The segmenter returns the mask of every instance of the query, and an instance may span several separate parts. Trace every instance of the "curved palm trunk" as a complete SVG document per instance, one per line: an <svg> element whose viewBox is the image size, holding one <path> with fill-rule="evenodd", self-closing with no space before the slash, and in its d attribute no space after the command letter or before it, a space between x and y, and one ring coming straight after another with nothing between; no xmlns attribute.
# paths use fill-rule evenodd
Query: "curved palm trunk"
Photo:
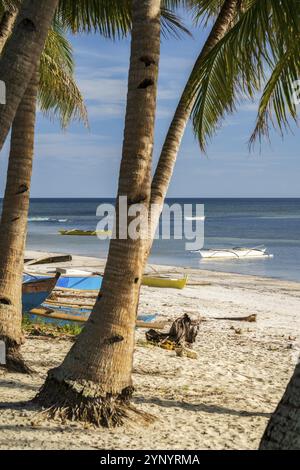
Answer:
<svg viewBox="0 0 300 470"><path fill-rule="evenodd" d="M12 126L11 143L6 185L0 227L0 339L6 343L6 366L8 370L23 372L30 371L25 365L19 350L22 342L21 324L22 320L22 306L21 302L22 288L22 279L24 252L29 204L29 193L32 169L37 94L38 90L38 74L34 74L20 104Z"/></svg>
<svg viewBox="0 0 300 470"><path fill-rule="evenodd" d="M1 19L0 24L0 54L5 44L7 39L10 35L12 31L18 12L16 8L11 10L5 11Z"/></svg>
<svg viewBox="0 0 300 470"><path fill-rule="evenodd" d="M0 106L0 151L4 143L22 98L26 90L32 75L32 71L36 70L38 61L43 49L47 34L49 28L54 15L58 0L23 0L11 37L0 60L0 80L6 84L6 104Z"/></svg>
<svg viewBox="0 0 300 470"><path fill-rule="evenodd" d="M262 438L260 445L260 450L300 450L300 365L298 362L293 375L286 389L284 394L275 411L272 415Z"/></svg>
<svg viewBox="0 0 300 470"><path fill-rule="evenodd" d="M50 410L50 414L85 421L89 421L97 425L115 425L120 424L131 408L129 402L133 391L132 380L132 364L134 345L134 335L138 298L143 268L143 255L145 242L141 240L121 239L111 240L101 292L102 296L97 302L87 324L61 365L57 368L49 371L46 381L35 400ZM118 196L128 196L128 206L139 202L147 208L150 200L151 164L154 136L154 126L160 42L160 0L132 0L133 24L126 115L122 158L120 170ZM119 209L117 205L117 219Z"/></svg>
<svg viewBox="0 0 300 470"><path fill-rule="evenodd" d="M153 238L163 206L173 172L179 150L186 126L190 117L194 102L192 99L189 103L191 86L193 82L194 70L197 69L206 55L224 36L231 26L236 16L239 6L240 0L225 0L223 6L215 23L198 57L182 94L167 134L161 153L152 182L151 195L151 203L152 207L151 218L151 232L149 236L149 245L145 255L148 256L153 242Z"/></svg>

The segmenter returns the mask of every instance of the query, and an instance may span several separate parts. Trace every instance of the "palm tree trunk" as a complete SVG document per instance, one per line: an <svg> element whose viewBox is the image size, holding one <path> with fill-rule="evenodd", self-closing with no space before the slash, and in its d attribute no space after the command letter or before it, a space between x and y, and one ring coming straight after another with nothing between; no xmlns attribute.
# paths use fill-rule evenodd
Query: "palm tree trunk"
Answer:
<svg viewBox="0 0 300 470"><path fill-rule="evenodd" d="M12 31L18 12L17 8L9 10L8 10L3 13L0 23L0 53L1 53L6 42Z"/></svg>
<svg viewBox="0 0 300 470"><path fill-rule="evenodd" d="M54 15L58 0L23 0L11 37L0 60L0 80L6 84L6 104L0 106L0 151L4 143L22 98L26 90L32 75L32 71L36 70L37 64L43 49L47 34L49 28Z"/></svg>
<svg viewBox="0 0 300 470"><path fill-rule="evenodd" d="M132 367L136 313L143 268L144 240L123 239L119 237L111 241L101 292L102 296L97 302L87 324L61 365L49 372L45 383L35 400L50 410L48 414L84 421L89 421L97 425L119 425L132 409L129 402L133 391L132 378ZM141 203L147 210L150 200L151 164L153 147L158 69L160 46L160 0L132 0L133 21L126 115L122 157L119 179L118 196L126 196L128 208L135 203ZM120 208L117 203L117 217Z"/></svg>
<svg viewBox="0 0 300 470"><path fill-rule="evenodd" d="M21 301L22 291L22 279L24 252L29 204L29 194L31 178L34 146L34 134L38 85L38 74L34 74L20 104L12 126L11 143L6 185L0 227L0 339L6 343L6 366L8 370L23 372L29 371L24 362L20 353L20 347L22 343L22 333L21 329L22 317L22 305Z"/></svg>
<svg viewBox="0 0 300 470"><path fill-rule="evenodd" d="M298 362L293 375L284 393L284 394L275 411L272 415L262 438L260 445L260 450L300 450L300 365Z"/></svg>
<svg viewBox="0 0 300 470"><path fill-rule="evenodd" d="M153 242L153 238L159 219L173 172L182 139L194 104L193 100L189 101L191 86L193 82L194 72L199 66L207 54L224 36L231 27L239 8L240 0L225 0L222 8L217 19L198 57L182 94L167 134L161 153L152 182L151 195L151 232L149 236L149 245L145 255L147 260Z"/></svg>

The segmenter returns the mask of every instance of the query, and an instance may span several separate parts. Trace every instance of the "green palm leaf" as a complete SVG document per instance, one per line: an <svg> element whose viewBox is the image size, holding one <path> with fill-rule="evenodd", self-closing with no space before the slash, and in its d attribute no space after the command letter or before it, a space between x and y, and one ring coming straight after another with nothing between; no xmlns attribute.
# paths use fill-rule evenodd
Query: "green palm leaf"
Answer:
<svg viewBox="0 0 300 470"><path fill-rule="evenodd" d="M131 0L60 0L57 12L57 16L64 26L70 29L73 33L84 32L98 32L105 37L114 39L126 36L131 31ZM187 29L183 24L181 20L176 16L172 10L176 8L181 4L186 3L182 0L163 0L162 5L162 31L165 36L170 35L174 35L178 36L182 33L188 33Z"/></svg>
<svg viewBox="0 0 300 470"><path fill-rule="evenodd" d="M250 144L254 143L258 136L259 140L264 136L269 136L270 123L275 128L279 128L282 135L284 131L290 128L289 116L297 123L297 110L295 101L293 99L294 91L294 83L299 80L300 74L299 47L299 43L296 39L292 45L278 58L278 62L274 66L271 75L265 86L260 102L259 107L256 124L255 128L250 139Z"/></svg>
<svg viewBox="0 0 300 470"><path fill-rule="evenodd" d="M284 51L295 41L295 34L299 31L300 5L299 0L248 0L247 9L243 11L238 21L219 43L211 51L202 62L195 72L190 84L190 98L194 103L192 115L194 131L203 150L227 113L232 113L243 98L253 98L265 83L266 75L279 60ZM275 118L281 120L284 115L277 112Z"/></svg>
<svg viewBox="0 0 300 470"><path fill-rule="evenodd" d="M77 119L81 120L88 126L87 113L83 98L74 78L74 66L72 48L65 36L61 25L56 21L50 29L40 63L40 73L39 102L40 107L43 113L50 118L59 117L61 122L62 127L66 127L71 120Z"/></svg>

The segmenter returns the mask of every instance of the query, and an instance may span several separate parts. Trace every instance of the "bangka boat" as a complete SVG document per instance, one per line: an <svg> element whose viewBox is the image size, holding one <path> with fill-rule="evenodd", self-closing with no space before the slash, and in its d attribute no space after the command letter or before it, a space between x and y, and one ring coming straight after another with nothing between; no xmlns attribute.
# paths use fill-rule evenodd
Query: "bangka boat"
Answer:
<svg viewBox="0 0 300 470"><path fill-rule="evenodd" d="M62 269L58 268L61 274L61 276L57 283L57 288L63 288L81 290L100 290L102 283L102 275L99 273L93 273L91 272L73 269ZM182 278L176 278L168 276L160 275L155 276L151 275L144 275L142 279L142 285L153 287L159 287L183 289L186 285L188 277L186 275ZM53 268L44 273L40 273L37 271L32 272L32 274L29 272L25 275L30 276L35 276L36 278L40 278L53 272Z"/></svg>
<svg viewBox="0 0 300 470"><path fill-rule="evenodd" d="M108 230L101 230L95 231L89 230L71 229L73 230L61 230L58 232L62 235L77 236L88 236L107 235L112 235L112 231Z"/></svg>
<svg viewBox="0 0 300 470"><path fill-rule="evenodd" d="M205 221L205 218L207 217L203 216L185 216L185 220L191 221L195 220L196 221Z"/></svg>
<svg viewBox="0 0 300 470"><path fill-rule="evenodd" d="M41 305L41 307L32 309L31 312L27 313L26 317L29 321L33 322L41 321L45 323L53 323L59 325L64 325L72 323L85 323L88 319L91 313L92 309L80 308L76 308L61 306L59 303L55 304L53 303L49 304L45 303ZM144 324L148 325L153 323L158 315L154 314L143 314L137 316L137 326Z"/></svg>
<svg viewBox="0 0 300 470"><path fill-rule="evenodd" d="M61 275L57 282L56 287L59 288L63 288L81 290L97 290L99 291L102 284L102 277L100 274L91 272L73 269L69 269L57 268ZM42 279L48 276L54 272L53 267L43 272L36 271L27 271L24 276L28 279L33 278L38 279Z"/></svg>
<svg viewBox="0 0 300 470"><path fill-rule="evenodd" d="M188 276L184 276L183 278L174 278L167 276L159 275L161 276L156 276L144 275L142 280L142 284L150 287L171 288L183 289L186 285L188 278Z"/></svg>
<svg viewBox="0 0 300 470"><path fill-rule="evenodd" d="M42 279L29 280L25 280L22 285L22 312L26 313L35 308L39 307L47 298L51 293L55 287L60 276L59 272L53 277L49 277Z"/></svg>
<svg viewBox="0 0 300 470"><path fill-rule="evenodd" d="M269 254L266 248L262 246L263 247L255 247L251 248L243 247L223 248L219 249L207 249L195 250L200 254L202 258L207 259L232 259L255 258L269 258L274 256Z"/></svg>

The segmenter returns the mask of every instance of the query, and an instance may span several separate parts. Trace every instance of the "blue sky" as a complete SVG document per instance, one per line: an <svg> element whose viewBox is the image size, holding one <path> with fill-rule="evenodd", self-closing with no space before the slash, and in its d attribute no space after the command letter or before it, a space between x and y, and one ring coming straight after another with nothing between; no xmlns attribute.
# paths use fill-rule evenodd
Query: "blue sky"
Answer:
<svg viewBox="0 0 300 470"><path fill-rule="evenodd" d="M90 131L77 123L71 125L67 131L61 131L58 123L49 121L38 112L35 156L31 195L37 197L115 197L121 153L129 55L129 40L112 42L97 35L82 35L72 39L76 61L76 75L89 111ZM272 146L267 143L249 154L247 142L255 120L256 104L244 102L236 114L227 117L204 156L201 152L189 124L181 149L168 196L177 197L300 197L299 173L300 169L299 142L299 128L283 139L272 132ZM193 30L193 38L185 37L181 39L164 39L162 43L154 162L156 161L177 102L187 77L208 31L200 28ZM0 166L0 183L2 194L4 190L8 145L2 152Z"/></svg>

